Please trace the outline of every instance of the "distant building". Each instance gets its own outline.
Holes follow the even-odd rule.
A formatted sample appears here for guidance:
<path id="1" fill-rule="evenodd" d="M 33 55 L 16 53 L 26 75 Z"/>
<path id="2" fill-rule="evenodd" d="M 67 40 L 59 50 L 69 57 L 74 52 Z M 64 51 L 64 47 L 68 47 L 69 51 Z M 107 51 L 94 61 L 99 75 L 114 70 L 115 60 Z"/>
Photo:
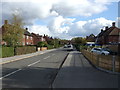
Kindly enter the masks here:
<path id="1" fill-rule="evenodd" d="M 31 34 L 33 38 L 33 44 L 36 45 L 37 45 L 38 42 L 42 41 L 46 41 L 46 39 L 41 35 L 33 33 L 31 33 Z"/>
<path id="2" fill-rule="evenodd" d="M 24 32 L 23 36 L 22 41 L 18 42 L 20 46 L 21 45 L 37 45 L 38 42 L 42 41 L 46 41 L 47 42 L 51 40 L 53 40 L 53 38 L 48 36 L 49 35 L 45 35 L 43 36 L 38 34 L 32 33 L 29 32 L 27 27 L 25 30 L 24 28 Z M 7 27 L 11 26 L 12 25 L 8 23 L 8 20 L 6 20 L 5 19 L 4 24 L 0 29 L 0 35 L 3 36 L 1 35 L 5 33 L 7 29 L 6 30 L 4 26 L 7 25 Z M 2 39 L 0 41 L 1 46 L 2 45 L 7 45 L 7 42 Z"/>
<path id="3" fill-rule="evenodd" d="M 43 39 L 44 37 L 47 42 L 48 42 L 52 40 L 53 40 L 53 38 L 48 36 L 49 35 L 45 35 L 44 33 Z"/>
<path id="4" fill-rule="evenodd" d="M 31 33 L 28 32 L 28 28 L 26 28 L 26 29 L 23 36 L 22 45 L 34 45 L 33 37 Z"/>
<path id="5" fill-rule="evenodd" d="M 0 45 L 7 45 L 7 43 L 3 40 L 2 39 L 2 28 L 0 28 Z"/>
<path id="6" fill-rule="evenodd" d="M 115 22 L 113 22 L 111 27 L 110 28 L 106 27 L 104 31 L 103 28 L 100 33 L 97 35 L 96 39 L 96 43 L 103 45 L 110 44 L 120 44 L 120 28 L 118 28 L 115 26 Z"/>
<path id="7" fill-rule="evenodd" d="M 0 41 L 0 45 L 7 45 L 7 42 L 2 39 L 3 32 L 4 34 L 6 30 L 5 29 L 5 25 L 7 25 L 7 27 L 11 26 L 8 22 L 8 20 L 5 20 L 4 22 L 4 26 L 3 24 L 2 27 L 0 29 L 1 40 Z"/>
<path id="8" fill-rule="evenodd" d="M 90 34 L 89 36 L 86 36 L 86 42 L 87 40 L 86 44 L 90 46 L 96 45 L 95 44 L 95 42 L 96 38 L 94 34 Z"/>

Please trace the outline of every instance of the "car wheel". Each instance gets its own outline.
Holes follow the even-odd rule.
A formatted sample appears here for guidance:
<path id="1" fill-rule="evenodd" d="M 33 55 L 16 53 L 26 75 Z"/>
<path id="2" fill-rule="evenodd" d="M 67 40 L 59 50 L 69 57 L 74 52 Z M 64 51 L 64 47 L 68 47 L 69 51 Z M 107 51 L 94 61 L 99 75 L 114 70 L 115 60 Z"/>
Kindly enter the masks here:
<path id="1" fill-rule="evenodd" d="M 103 52 L 102 55 L 105 55 Z"/>

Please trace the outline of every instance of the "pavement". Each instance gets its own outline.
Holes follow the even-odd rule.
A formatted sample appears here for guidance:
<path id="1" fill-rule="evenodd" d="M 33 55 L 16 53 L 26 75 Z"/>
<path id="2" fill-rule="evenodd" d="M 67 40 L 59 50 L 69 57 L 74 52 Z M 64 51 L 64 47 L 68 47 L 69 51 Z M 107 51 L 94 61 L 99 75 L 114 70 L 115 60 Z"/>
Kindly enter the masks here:
<path id="1" fill-rule="evenodd" d="M 55 80 L 54 81 L 52 85 L 53 88 L 118 88 L 118 84 L 119 84 L 118 82 L 119 78 L 118 80 L 118 75 L 114 75 L 109 73 L 103 72 L 93 67 L 88 61 L 81 53 L 77 51 L 73 51 L 72 53 L 71 51 L 69 55 L 65 61 L 65 62 L 57 75 Z"/>

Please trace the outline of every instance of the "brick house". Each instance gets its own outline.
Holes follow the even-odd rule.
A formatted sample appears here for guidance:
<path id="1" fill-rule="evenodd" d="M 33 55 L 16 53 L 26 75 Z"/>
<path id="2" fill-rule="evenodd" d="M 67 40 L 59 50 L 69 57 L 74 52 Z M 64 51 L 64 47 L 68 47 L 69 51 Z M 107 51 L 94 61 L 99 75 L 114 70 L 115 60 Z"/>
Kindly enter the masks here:
<path id="1" fill-rule="evenodd" d="M 49 35 L 45 35 L 44 33 L 43 39 L 44 37 L 47 42 L 48 42 L 52 40 L 53 40 L 53 38 L 48 36 Z"/>
<path id="2" fill-rule="evenodd" d="M 19 41 L 20 45 L 33 45 L 33 38 L 30 33 L 29 33 L 27 28 L 26 27 L 24 34 L 23 33 L 23 38 L 21 42 L 20 43 Z M 8 22 L 8 20 L 6 20 L 4 21 L 4 25 L 2 25 L 1 29 L 0 27 L 1 32 L 0 30 L 1 34 L 4 34 L 4 32 L 7 30 L 3 27 L 6 25 L 8 26 L 6 27 L 11 26 Z M 8 45 L 6 44 L 8 43 L 3 40 L 1 40 L 0 43 L 2 45 Z M 1 36 L 2 36 L 3 35 L 1 35 Z"/>
<path id="3" fill-rule="evenodd" d="M 86 42 L 87 40 L 86 44 L 90 46 L 96 45 L 95 44 L 95 42 L 96 38 L 94 34 L 90 34 L 89 36 L 86 36 Z"/>
<path id="4" fill-rule="evenodd" d="M 22 44 L 25 45 L 34 45 L 33 41 L 34 43 L 33 38 L 33 37 L 31 33 L 29 31 L 28 33 L 28 28 L 26 28 L 26 29 L 23 36 Z"/>
<path id="5" fill-rule="evenodd" d="M 38 34 L 32 33 L 31 34 L 28 30 L 28 28 L 24 29 L 24 31 L 23 38 L 21 42 L 19 42 L 21 46 L 22 45 L 37 45 L 37 43 L 41 41 L 44 41 L 49 42 L 47 41 L 52 40 L 52 37 L 47 36 L 49 35 L 45 35 L 43 36 Z M 2 34 L 6 31 L 4 27 L 4 25 L 10 26 L 12 25 L 8 23 L 8 20 L 6 20 L 5 19 L 4 24 L 0 29 L 1 34 L 0 32 L 1 36 L 2 36 Z M 3 45 L 8 45 L 6 44 L 8 43 L 3 40 L 1 40 L 0 43 L 1 45 L 5 44 Z"/>
<path id="6" fill-rule="evenodd" d="M 1 26 L 0 29 L 1 40 L 0 41 L 0 45 L 7 45 L 7 41 L 6 43 L 2 38 L 3 33 L 6 31 L 4 26 L 6 25 L 8 26 L 6 27 L 11 26 L 8 22 L 8 20 L 5 20 L 4 23 L 5 24 Z"/>
<path id="7" fill-rule="evenodd" d="M 89 42 L 95 42 L 96 37 L 95 36 L 94 34 L 90 34 L 89 36 L 86 36 L 86 41 Z"/>
<path id="8" fill-rule="evenodd" d="M 38 42 L 42 41 L 46 41 L 46 39 L 41 35 L 33 33 L 31 33 L 31 34 L 33 38 L 33 45 L 37 45 Z"/>
<path id="9" fill-rule="evenodd" d="M 96 39 L 96 43 L 103 45 L 112 44 L 119 44 L 120 42 L 120 28 L 119 28 L 115 26 L 115 22 L 113 22 L 111 27 L 108 28 L 107 26 L 104 31 L 102 28 L 101 31 L 97 36 Z"/>
<path id="10" fill-rule="evenodd" d="M 2 40 L 2 26 L 0 29 L 0 45 L 7 45 L 7 43 L 6 42 Z"/>

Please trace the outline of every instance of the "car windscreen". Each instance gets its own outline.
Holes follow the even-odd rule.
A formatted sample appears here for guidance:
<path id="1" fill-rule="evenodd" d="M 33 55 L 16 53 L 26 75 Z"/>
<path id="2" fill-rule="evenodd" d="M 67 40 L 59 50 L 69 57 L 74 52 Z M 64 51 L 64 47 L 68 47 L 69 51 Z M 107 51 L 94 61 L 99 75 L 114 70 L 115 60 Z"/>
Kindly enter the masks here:
<path id="1" fill-rule="evenodd" d="M 68 48 L 72 47 L 70 46 L 72 45 L 68 45 Z"/>

